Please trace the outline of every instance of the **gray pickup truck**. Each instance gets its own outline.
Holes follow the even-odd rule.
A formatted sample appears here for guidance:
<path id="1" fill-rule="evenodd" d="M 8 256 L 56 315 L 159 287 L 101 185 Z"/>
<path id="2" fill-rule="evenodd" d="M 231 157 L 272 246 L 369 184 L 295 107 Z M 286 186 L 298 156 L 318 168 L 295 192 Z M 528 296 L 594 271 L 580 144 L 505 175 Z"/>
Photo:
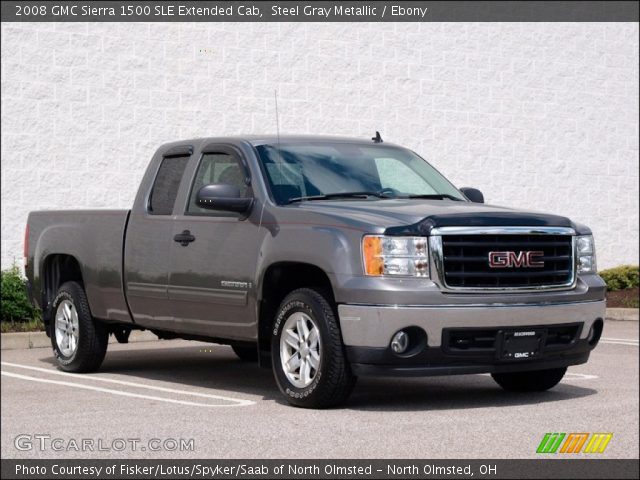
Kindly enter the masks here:
<path id="1" fill-rule="evenodd" d="M 229 344 L 241 360 L 253 360 L 272 369 L 279 388 L 291 405 L 318 408 L 344 403 L 360 375 L 416 376 L 489 373 L 502 388 L 513 391 L 539 391 L 551 388 L 561 380 L 568 366 L 584 363 L 601 336 L 605 311 L 605 284 L 597 274 L 592 231 L 563 217 L 485 205 L 481 191 L 470 188 L 457 189 L 417 153 L 382 141 L 379 135 L 371 140 L 310 136 L 255 136 L 185 140 L 161 146 L 150 161 L 131 210 L 38 211 L 30 213 L 25 236 L 25 263 L 32 301 L 41 308 L 59 367 L 70 372 L 86 372 L 98 369 L 105 356 L 109 334 L 125 344 L 132 329 L 149 329 L 160 338 L 182 338 Z"/>

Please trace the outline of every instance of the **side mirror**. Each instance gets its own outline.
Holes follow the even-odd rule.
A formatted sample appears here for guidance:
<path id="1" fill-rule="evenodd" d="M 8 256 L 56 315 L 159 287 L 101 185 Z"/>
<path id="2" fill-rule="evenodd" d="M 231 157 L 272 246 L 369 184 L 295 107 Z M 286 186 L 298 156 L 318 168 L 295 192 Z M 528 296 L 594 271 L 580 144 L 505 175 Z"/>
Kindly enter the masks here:
<path id="1" fill-rule="evenodd" d="M 238 187 L 228 184 L 210 184 L 200 188 L 196 196 L 196 203 L 198 207 L 213 210 L 232 211 L 230 212 L 245 213 L 250 209 L 253 203 L 253 198 L 243 198 Z"/>
<path id="2" fill-rule="evenodd" d="M 459 189 L 471 202 L 478 203 L 484 203 L 484 197 L 481 191 L 477 189 L 469 187 L 464 187 Z"/>

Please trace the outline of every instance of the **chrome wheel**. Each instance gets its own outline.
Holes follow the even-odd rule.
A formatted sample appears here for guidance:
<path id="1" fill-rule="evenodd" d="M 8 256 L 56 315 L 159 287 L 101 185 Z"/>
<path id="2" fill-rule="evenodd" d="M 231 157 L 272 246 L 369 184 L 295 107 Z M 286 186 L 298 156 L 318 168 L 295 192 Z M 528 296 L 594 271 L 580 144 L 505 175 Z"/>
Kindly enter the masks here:
<path id="1" fill-rule="evenodd" d="M 310 385 L 318 372 L 320 365 L 322 351 L 318 327 L 308 314 L 301 312 L 294 312 L 286 320 L 280 339 L 280 357 L 283 371 L 291 384 L 298 388 L 304 388 Z"/>
<path id="2" fill-rule="evenodd" d="M 55 318 L 55 333 L 56 343 L 62 355 L 66 357 L 71 357 L 77 351 L 79 335 L 79 324 L 77 311 L 73 303 L 68 300 L 63 300 L 57 307 Z"/>

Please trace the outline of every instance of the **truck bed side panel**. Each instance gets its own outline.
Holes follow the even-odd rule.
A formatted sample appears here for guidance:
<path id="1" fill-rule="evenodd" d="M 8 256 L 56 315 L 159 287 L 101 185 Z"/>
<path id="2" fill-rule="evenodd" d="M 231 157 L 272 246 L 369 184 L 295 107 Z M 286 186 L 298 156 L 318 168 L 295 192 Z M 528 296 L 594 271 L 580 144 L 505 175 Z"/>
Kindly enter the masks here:
<path id="1" fill-rule="evenodd" d="M 92 314 L 97 318 L 120 322 L 131 322 L 123 288 L 123 238 L 129 214 L 129 210 L 79 210 L 75 211 L 40 211 L 31 213 L 28 220 L 30 229 L 29 242 L 30 259 L 27 274 L 33 280 L 33 296 L 38 304 L 42 303 L 44 283 L 43 270 L 48 257 L 55 254 L 69 255 L 75 258 L 80 266 L 84 284 Z M 47 304 L 40 307 L 46 308 Z"/>

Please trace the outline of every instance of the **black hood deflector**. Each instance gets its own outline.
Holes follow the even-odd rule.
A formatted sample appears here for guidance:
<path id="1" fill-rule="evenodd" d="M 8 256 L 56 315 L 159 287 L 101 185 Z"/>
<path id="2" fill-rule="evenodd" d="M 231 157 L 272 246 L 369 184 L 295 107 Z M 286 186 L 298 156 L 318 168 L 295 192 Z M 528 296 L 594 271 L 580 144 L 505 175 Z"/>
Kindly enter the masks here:
<path id="1" fill-rule="evenodd" d="M 591 234 L 590 230 L 584 226 L 576 224 L 565 217 L 554 215 L 538 213 L 512 211 L 514 212 L 486 212 L 462 213 L 431 215 L 414 224 L 405 226 L 387 228 L 384 234 L 393 235 L 429 235 L 433 228 L 453 226 L 466 227 L 497 227 L 506 226 L 543 227 L 560 227 L 573 228 L 579 234 Z"/>

